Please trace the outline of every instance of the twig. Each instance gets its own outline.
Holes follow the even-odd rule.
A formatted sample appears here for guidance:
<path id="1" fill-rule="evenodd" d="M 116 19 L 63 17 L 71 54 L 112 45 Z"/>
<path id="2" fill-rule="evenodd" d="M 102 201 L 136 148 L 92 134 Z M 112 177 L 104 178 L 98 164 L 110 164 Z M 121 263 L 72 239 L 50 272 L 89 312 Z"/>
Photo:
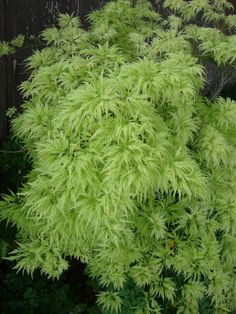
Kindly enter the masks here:
<path id="1" fill-rule="evenodd" d="M 231 75 L 225 76 L 225 72 L 228 70 L 225 68 L 223 68 L 221 72 L 220 81 L 218 86 L 214 92 L 209 98 L 209 100 L 210 102 L 214 100 L 216 97 L 220 95 L 220 93 L 226 84 L 232 81 L 236 80 L 236 78 L 235 73 L 231 73 Z M 235 75 L 232 75 L 233 74 Z"/>
<path id="2" fill-rule="evenodd" d="M 24 150 L 12 151 L 5 151 L 0 149 L 0 153 L 20 153 L 24 152 Z"/>

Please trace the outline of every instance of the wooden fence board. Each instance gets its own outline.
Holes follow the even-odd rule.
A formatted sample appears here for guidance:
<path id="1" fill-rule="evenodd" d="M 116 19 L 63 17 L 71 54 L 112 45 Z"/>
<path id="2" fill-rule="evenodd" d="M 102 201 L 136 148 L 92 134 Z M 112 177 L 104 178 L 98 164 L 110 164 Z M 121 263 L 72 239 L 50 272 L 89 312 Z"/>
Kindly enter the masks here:
<path id="1" fill-rule="evenodd" d="M 6 98 L 6 59 L 4 58 L 0 58 L 0 143 L 5 139 L 7 132 L 7 124 L 6 115 L 5 115 L 7 103 Z M 5 2 L 4 0 L 0 0 L 0 41 L 4 40 L 5 38 Z"/>

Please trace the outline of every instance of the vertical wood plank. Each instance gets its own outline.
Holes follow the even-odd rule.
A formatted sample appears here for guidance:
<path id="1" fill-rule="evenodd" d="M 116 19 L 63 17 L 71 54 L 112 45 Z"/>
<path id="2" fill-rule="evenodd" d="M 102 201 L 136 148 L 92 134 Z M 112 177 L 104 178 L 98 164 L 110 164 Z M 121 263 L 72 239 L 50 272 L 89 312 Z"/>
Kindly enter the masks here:
<path id="1" fill-rule="evenodd" d="M 7 128 L 6 109 L 7 104 L 6 97 L 6 58 L 2 57 L 4 58 L 0 58 L 0 144 L 3 142 L 6 136 L 7 132 Z M 0 41 L 1 41 L 5 40 L 5 0 L 0 0 Z"/>

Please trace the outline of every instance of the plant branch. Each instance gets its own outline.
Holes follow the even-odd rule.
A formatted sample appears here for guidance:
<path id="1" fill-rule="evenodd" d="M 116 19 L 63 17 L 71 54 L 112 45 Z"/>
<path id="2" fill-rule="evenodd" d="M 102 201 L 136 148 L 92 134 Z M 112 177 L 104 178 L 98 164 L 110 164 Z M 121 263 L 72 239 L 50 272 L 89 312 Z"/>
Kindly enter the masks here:
<path id="1" fill-rule="evenodd" d="M 12 151 L 8 151 L 2 150 L 0 149 L 0 153 L 21 153 L 25 151 L 23 150 Z"/>
<path id="2" fill-rule="evenodd" d="M 235 73 L 230 73 L 229 75 L 225 75 L 227 70 L 226 67 L 221 70 L 221 71 L 219 83 L 217 87 L 214 92 L 210 95 L 209 100 L 210 102 L 214 100 L 217 96 L 219 96 L 225 85 L 232 81 L 236 80 L 236 76 Z"/>

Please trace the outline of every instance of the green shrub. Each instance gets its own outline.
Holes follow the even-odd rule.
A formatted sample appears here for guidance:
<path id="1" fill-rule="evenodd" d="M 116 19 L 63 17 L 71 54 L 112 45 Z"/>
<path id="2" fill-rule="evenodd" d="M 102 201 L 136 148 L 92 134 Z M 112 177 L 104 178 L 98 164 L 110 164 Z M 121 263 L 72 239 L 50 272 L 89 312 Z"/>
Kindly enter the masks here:
<path id="1" fill-rule="evenodd" d="M 13 39 L 9 42 L 0 42 L 0 57 L 8 55 L 14 53 L 17 49 L 22 47 L 23 46 L 25 41 L 25 37 L 24 36 L 20 34 L 20 35 Z"/>
<path id="2" fill-rule="evenodd" d="M 0 151 L 0 193 L 10 193 L 8 192 L 16 193 L 19 188 L 25 182 L 27 173 L 30 169 L 30 163 L 29 159 L 24 151 L 18 142 L 14 138 L 11 134 L 9 136 L 3 145 Z M 16 228 L 14 228 L 5 221 L 0 221 L 0 263 L 2 258 L 2 257 L 6 257 L 9 252 L 15 246 L 14 239 L 15 241 Z"/>
<path id="3" fill-rule="evenodd" d="M 17 262 L 15 267 L 30 274 L 39 269 L 50 277 L 59 277 L 68 267 L 68 257 L 74 257 L 87 264 L 89 274 L 98 280 L 101 287 L 97 302 L 104 312 L 139 313 L 226 313 L 236 309 L 236 276 L 235 269 L 236 247 L 236 201 L 235 197 L 236 159 L 236 102 L 228 98 L 218 97 L 222 87 L 235 75 L 236 49 L 236 16 L 227 14 L 232 6 L 225 0 L 168 0 L 164 1 L 166 18 L 154 12 L 147 1 L 138 1 L 136 6 L 130 6 L 130 1 L 121 0 L 105 5 L 103 9 L 90 14 L 91 30 L 81 30 L 78 19 L 65 15 L 60 16 L 59 27 L 47 28 L 41 35 L 47 44 L 46 48 L 33 54 L 28 61 L 28 68 L 32 70 L 31 78 L 20 86 L 25 96 L 24 112 L 13 120 L 13 131 L 22 140 L 32 160 L 33 167 L 23 188 L 14 195 L 6 196 L 1 203 L 1 216 L 18 227 L 18 245 L 9 259 Z M 206 60 L 216 65 L 221 73 L 219 85 L 206 99 L 203 88 L 210 85 L 205 67 Z"/>
<path id="4" fill-rule="evenodd" d="M 1 176 L 0 185 L 0 193 L 9 193 L 9 191 L 16 192 L 22 185 L 26 180 L 26 175 L 30 169 L 30 161 L 27 155 L 27 151 L 24 150 L 20 143 L 18 143 L 11 134 L 9 136 L 3 145 L 0 151 L 0 178 Z"/>
<path id="5" fill-rule="evenodd" d="M 81 313 L 92 314 L 98 314 L 101 312 L 93 305 L 94 297 L 91 284 L 83 274 L 83 269 L 82 265 L 77 265 L 77 270 L 72 266 L 69 271 L 66 272 L 61 276 L 59 281 L 48 280 L 45 275 L 41 275 L 37 271 L 32 278 L 28 275 L 16 274 L 14 270 L 9 270 L 9 265 L 5 262 L 0 269 L 0 283 L 1 287 L 0 294 L 0 310 L 1 314 L 13 314 L 17 313 L 32 314 L 42 314 L 46 313 L 51 314 L 77 314 Z"/>

